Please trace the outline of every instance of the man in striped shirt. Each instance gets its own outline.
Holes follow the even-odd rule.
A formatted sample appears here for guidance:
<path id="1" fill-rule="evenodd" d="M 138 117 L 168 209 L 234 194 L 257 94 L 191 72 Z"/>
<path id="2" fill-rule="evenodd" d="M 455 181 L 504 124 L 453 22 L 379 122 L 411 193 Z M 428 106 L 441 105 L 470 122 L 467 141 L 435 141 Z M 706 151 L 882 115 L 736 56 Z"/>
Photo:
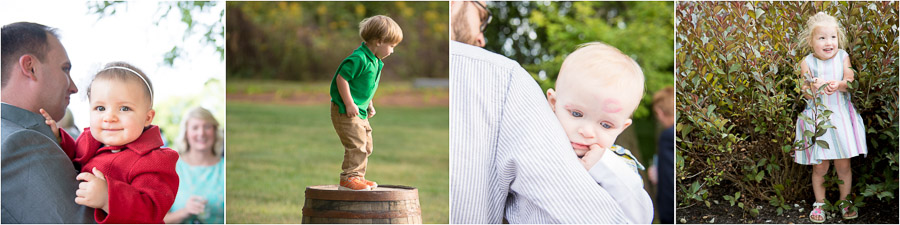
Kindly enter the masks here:
<path id="1" fill-rule="evenodd" d="M 451 223 L 501 223 L 505 219 L 512 223 L 625 223 L 629 222 L 613 198 L 594 181 L 578 160 L 559 122 L 550 109 L 539 87 L 528 73 L 516 62 L 478 47 L 484 45 L 483 31 L 491 16 L 484 2 L 464 2 L 452 1 L 451 6 L 452 25 L 451 44 L 450 152 L 451 156 Z"/>

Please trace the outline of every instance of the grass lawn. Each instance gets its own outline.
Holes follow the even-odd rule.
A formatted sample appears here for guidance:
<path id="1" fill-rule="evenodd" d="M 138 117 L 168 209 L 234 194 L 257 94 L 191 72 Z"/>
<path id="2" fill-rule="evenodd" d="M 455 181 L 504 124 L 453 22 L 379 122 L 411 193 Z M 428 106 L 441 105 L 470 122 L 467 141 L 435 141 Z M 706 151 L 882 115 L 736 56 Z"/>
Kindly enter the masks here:
<path id="1" fill-rule="evenodd" d="M 337 184 L 344 150 L 330 123 L 330 105 L 300 106 L 238 102 L 227 102 L 227 123 L 226 127 L 227 157 L 227 223 L 301 223 L 305 187 L 314 185 Z M 423 223 L 449 223 L 449 111 L 447 107 L 377 107 L 377 115 L 371 119 L 375 144 L 373 153 L 370 157 L 367 178 L 384 185 L 393 184 L 418 187 Z"/>

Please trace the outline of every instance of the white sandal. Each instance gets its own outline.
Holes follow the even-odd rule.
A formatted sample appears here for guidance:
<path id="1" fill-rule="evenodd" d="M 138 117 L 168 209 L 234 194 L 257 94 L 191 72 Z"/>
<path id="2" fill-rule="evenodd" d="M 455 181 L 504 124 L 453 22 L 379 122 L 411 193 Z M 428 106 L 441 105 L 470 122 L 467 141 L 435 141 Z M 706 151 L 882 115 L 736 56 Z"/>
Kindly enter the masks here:
<path id="1" fill-rule="evenodd" d="M 813 203 L 813 208 L 810 212 L 809 217 L 810 221 L 814 223 L 823 223 L 825 220 L 825 214 L 821 207 L 825 205 L 825 203 L 822 203 L 817 202 Z M 812 217 L 815 216 L 820 216 L 821 220 L 817 220 Z"/>

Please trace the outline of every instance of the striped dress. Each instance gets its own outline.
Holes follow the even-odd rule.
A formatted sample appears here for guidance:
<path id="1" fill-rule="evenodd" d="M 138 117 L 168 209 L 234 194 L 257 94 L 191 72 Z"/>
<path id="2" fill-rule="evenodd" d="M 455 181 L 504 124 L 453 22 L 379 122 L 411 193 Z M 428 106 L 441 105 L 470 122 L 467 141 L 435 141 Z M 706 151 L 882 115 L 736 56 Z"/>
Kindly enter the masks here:
<path id="1" fill-rule="evenodd" d="M 861 117 L 857 112 L 851 101 L 850 93 L 838 91 L 831 95 L 820 95 L 823 105 L 833 112 L 830 118 L 830 123 L 835 128 L 827 129 L 824 135 L 818 138 L 828 143 L 829 149 L 822 148 L 814 143 L 806 143 L 807 149 L 795 152 L 794 158 L 796 163 L 807 165 L 820 164 L 822 160 L 843 159 L 867 154 L 867 147 L 865 141 L 865 128 Z M 839 50 L 834 57 L 828 60 L 821 60 L 810 54 L 804 60 L 814 77 L 827 81 L 843 79 L 843 59 L 849 55 L 843 50 Z M 805 130 L 815 132 L 815 124 L 809 124 L 801 119 L 797 119 L 796 126 L 796 140 L 810 141 L 802 136 Z M 814 104 L 811 100 L 802 113 L 811 118 L 815 118 Z"/>

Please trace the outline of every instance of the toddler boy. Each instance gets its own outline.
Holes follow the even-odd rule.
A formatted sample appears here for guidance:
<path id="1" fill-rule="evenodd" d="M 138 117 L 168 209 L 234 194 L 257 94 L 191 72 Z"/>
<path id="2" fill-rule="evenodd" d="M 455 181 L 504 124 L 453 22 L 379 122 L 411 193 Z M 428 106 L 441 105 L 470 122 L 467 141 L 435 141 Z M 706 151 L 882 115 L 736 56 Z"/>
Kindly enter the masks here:
<path id="1" fill-rule="evenodd" d="M 337 70 L 331 83 L 330 93 L 331 99 L 331 116 L 332 122 L 345 150 L 339 189 L 344 190 L 369 190 L 378 186 L 376 182 L 365 180 L 365 175 L 368 157 L 373 151 L 372 128 L 367 120 L 376 114 L 372 101 L 374 95 L 377 89 L 383 64 L 382 59 L 393 53 L 393 49 L 403 38 L 402 31 L 398 24 L 388 16 L 376 15 L 365 19 L 360 22 L 360 37 L 364 40 L 361 44 L 351 55 L 344 59 Z"/>

